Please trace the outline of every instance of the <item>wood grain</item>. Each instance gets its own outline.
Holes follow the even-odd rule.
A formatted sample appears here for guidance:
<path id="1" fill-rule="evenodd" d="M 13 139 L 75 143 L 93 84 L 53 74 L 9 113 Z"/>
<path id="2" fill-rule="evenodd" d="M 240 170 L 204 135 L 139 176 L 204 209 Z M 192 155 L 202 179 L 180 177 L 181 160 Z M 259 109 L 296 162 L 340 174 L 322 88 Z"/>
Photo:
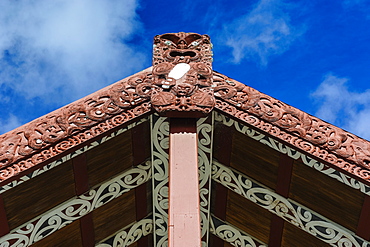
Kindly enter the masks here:
<path id="1" fill-rule="evenodd" d="M 320 240 L 314 236 L 302 230 L 291 224 L 285 224 L 283 233 L 282 242 L 281 246 L 286 247 L 322 247 L 331 246 Z"/>
<path id="2" fill-rule="evenodd" d="M 238 132 L 234 133 L 232 153 L 231 156 L 231 167 L 236 169 L 250 177 L 271 188 L 275 190 L 276 186 L 278 169 L 278 165 L 280 157 L 280 153 L 261 143 L 250 138 L 243 134 Z"/>
<path id="3" fill-rule="evenodd" d="M 83 246 L 81 238 L 79 220 L 77 220 L 55 232 L 43 239 L 39 241 L 32 245 L 32 247 L 67 247 L 65 246 L 72 247 L 79 247 Z"/>
<path id="4" fill-rule="evenodd" d="M 116 175 L 129 168 L 133 165 L 132 147 L 131 136 L 131 131 L 126 131 L 120 135 L 86 152 L 86 155 L 88 167 L 89 184 L 91 188 L 92 187 Z"/>
<path id="5" fill-rule="evenodd" d="M 27 181 L 4 193 L 3 194 L 4 205 L 6 210 L 10 228 L 13 229 L 25 223 L 35 217 L 46 212 L 46 211 L 75 196 L 75 190 L 73 170 L 71 161 L 68 161 L 32 179 Z"/>
<path id="6" fill-rule="evenodd" d="M 130 191 L 104 205 L 93 211 L 93 219 L 95 230 L 95 236 L 96 242 L 98 242 L 109 236 L 117 231 L 134 222 L 136 218 L 135 203 L 135 194 L 134 190 L 130 190 Z"/>
<path id="7" fill-rule="evenodd" d="M 290 191 L 290 198 L 318 213 L 326 217 L 355 232 L 357 228 L 359 218 L 364 199 L 364 194 L 312 168 L 305 165 L 299 161 L 295 161 L 293 168 L 293 173 Z"/>
<path id="8" fill-rule="evenodd" d="M 229 191 L 228 196 L 227 214 L 226 217 L 227 222 L 233 225 L 256 238 L 264 242 L 264 243 L 268 243 L 269 239 L 270 227 L 272 214 L 270 212 L 245 198 L 235 193 L 236 192 Z"/>

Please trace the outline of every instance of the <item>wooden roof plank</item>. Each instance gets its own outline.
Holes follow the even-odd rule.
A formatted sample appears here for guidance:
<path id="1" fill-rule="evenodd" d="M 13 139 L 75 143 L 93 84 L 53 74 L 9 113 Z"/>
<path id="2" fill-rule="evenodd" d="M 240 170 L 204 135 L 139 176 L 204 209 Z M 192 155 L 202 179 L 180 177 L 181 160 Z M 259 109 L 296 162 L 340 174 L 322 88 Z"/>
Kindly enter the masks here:
<path id="1" fill-rule="evenodd" d="M 10 231 L 10 229 L 8 221 L 7 216 L 3 199 L 2 195 L 0 193 L 0 237 L 5 235 L 9 233 Z"/>
<path id="2" fill-rule="evenodd" d="M 2 169 L 0 173 L 0 180 L 7 179 L 44 161 L 51 160 L 60 153 L 73 148 L 77 141 L 80 145 L 95 136 L 108 131 L 117 125 L 116 120 L 120 124 L 141 116 L 145 113 L 151 112 L 153 108 L 162 113 L 176 116 L 188 112 L 199 117 L 209 113 L 213 108 L 215 104 L 217 109 L 236 118 L 240 121 L 245 122 L 268 134 L 332 165 L 370 183 L 370 142 L 356 136 L 260 92 L 226 76 L 212 70 L 212 54 L 209 36 L 190 33 L 179 32 L 155 36 L 154 40 L 153 69 L 149 68 L 103 89 L 95 93 L 33 121 L 10 132 L 0 136 L 0 162 Z M 172 68 L 179 64 L 190 64 L 191 69 L 177 81 L 173 78 L 168 78 Z M 57 145 L 63 143 L 63 148 Z M 179 99 L 182 103 L 177 106 Z"/>
<path id="3" fill-rule="evenodd" d="M 369 242 L 358 236 L 347 228 L 345 228 L 310 209 L 291 199 L 283 197 L 255 181 L 249 178 L 243 174 L 214 161 L 214 165 L 212 170 L 213 176 L 211 178 L 237 193 L 282 218 L 286 221 L 313 235 L 322 241 L 334 245 L 340 242 L 345 242 L 353 245 L 370 246 L 370 242 Z"/>

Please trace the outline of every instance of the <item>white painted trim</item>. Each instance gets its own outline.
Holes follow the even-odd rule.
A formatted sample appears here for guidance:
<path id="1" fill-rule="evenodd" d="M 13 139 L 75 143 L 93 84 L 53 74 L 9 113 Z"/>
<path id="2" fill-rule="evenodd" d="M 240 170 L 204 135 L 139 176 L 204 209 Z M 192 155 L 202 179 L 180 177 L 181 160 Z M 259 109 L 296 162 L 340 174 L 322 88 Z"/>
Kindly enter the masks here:
<path id="1" fill-rule="evenodd" d="M 213 215 L 211 217 L 210 228 L 210 232 L 216 236 L 220 238 L 234 246 L 238 247 L 242 246 L 251 247 L 267 247 L 267 244 L 266 244 L 247 233 L 230 224 L 219 219 Z"/>
<path id="2" fill-rule="evenodd" d="M 78 219 L 127 192 L 147 182 L 151 177 L 151 163 L 147 161 L 144 165 L 140 165 L 124 172 L 117 176 L 97 186 L 84 194 L 71 199 L 46 212 L 46 213 L 37 217 L 17 228 L 13 230 L 8 234 L 0 238 L 0 247 L 21 246 L 26 247 L 48 236 L 54 232 Z"/>
<path id="3" fill-rule="evenodd" d="M 304 164 L 324 174 L 331 178 L 335 179 L 340 182 L 346 184 L 346 185 L 358 190 L 367 195 L 370 195 L 370 186 L 367 185 L 355 179 L 336 169 L 330 167 L 290 147 L 286 145 L 281 143 L 274 139 L 263 134 L 224 115 L 217 112 L 215 112 L 215 121 L 220 122 L 229 127 L 234 126 L 237 131 L 263 144 L 268 146 L 273 149 L 283 154 L 286 154 L 290 157 L 296 160 L 301 159 Z"/>
<path id="4" fill-rule="evenodd" d="M 231 168 L 225 166 L 214 160 L 212 168 L 212 179 L 233 191 L 282 218 L 292 224 L 323 241 L 331 245 L 336 246 L 370 247 L 370 242 L 367 241 L 357 236 L 353 232 L 296 202 L 292 200 L 279 195 L 268 188 L 245 175 Z"/>
<path id="5" fill-rule="evenodd" d="M 65 156 L 38 169 L 7 184 L 1 187 L 0 188 L 0 194 L 17 186 L 28 180 L 33 178 L 58 166 L 63 163 L 74 158 L 75 157 L 90 150 L 90 149 L 94 148 L 119 135 L 149 120 L 149 116 L 144 118 L 142 118 L 136 122 L 132 123 L 127 126 L 116 131 L 107 136 L 102 137 L 102 138 L 87 145 Z"/>

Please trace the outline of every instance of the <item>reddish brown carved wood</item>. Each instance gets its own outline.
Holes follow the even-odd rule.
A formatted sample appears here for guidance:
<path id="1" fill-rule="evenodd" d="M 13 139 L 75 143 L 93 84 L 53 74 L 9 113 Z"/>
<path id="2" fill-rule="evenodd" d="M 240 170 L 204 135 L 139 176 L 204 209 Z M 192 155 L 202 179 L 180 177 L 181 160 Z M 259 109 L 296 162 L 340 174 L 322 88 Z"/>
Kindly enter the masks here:
<path id="1" fill-rule="evenodd" d="M 146 103 L 142 103 L 142 104 L 119 114 L 96 125 L 90 128 L 83 131 L 72 134 L 65 139 L 55 143 L 54 145 L 49 145 L 47 148 L 39 150 L 35 150 L 33 154 L 28 158 L 20 159 L 23 157 L 18 154 L 18 160 L 13 164 L 11 164 L 0 170 L 0 182 L 15 176 L 22 172 L 31 168 L 45 161 L 50 160 L 56 156 L 61 154 L 95 138 L 100 135 L 110 131 L 115 128 L 123 124 L 128 122 L 136 117 L 139 117 L 150 112 L 151 111 L 150 104 Z"/>
<path id="2" fill-rule="evenodd" d="M 100 131 L 98 124 L 112 118 L 110 125 L 116 125 L 115 122 L 120 123 L 125 122 L 147 111 L 150 106 L 141 103 L 148 101 L 150 96 L 147 87 L 151 72 L 149 68 L 127 79 L 118 82 L 89 96 L 84 98 L 44 116 L 1 136 L 0 137 L 0 168 L 9 165 L 27 157 L 32 157 L 32 164 L 43 160 L 63 151 L 70 146 L 97 135 L 92 130 L 103 132 L 107 129 L 111 129 L 111 126 L 102 126 Z M 90 129 L 86 135 L 82 134 L 77 138 L 75 134 Z M 62 141 L 64 138 L 74 136 L 76 140 L 66 141 Z M 129 110 L 139 105 L 143 105 L 134 111 Z M 31 155 L 44 150 L 42 154 L 35 156 Z M 57 146 L 51 148 L 52 144 L 60 142 Z M 4 173 L 1 173 L 0 179 L 4 177 Z"/>
<path id="3" fill-rule="evenodd" d="M 299 110 L 212 70 L 211 64 L 212 60 L 211 44 L 208 36 L 191 33 L 174 33 L 156 36 L 154 40 L 153 67 L 118 82 L 89 96 L 31 122 L 10 132 L 0 136 L 0 181 L 13 177 L 23 171 L 63 153 L 87 141 L 124 123 L 151 111 L 152 107 L 163 115 L 174 117 L 201 117 L 210 112 L 216 104 L 216 96 L 218 109 L 235 117 L 279 139 L 303 150 L 354 175 L 370 182 L 370 143 L 358 137 Z M 176 79 L 170 77 L 172 70 L 179 64 L 188 67 L 180 78 Z"/>
<path id="4" fill-rule="evenodd" d="M 209 113 L 215 105 L 215 102 L 212 89 L 212 56 L 210 39 L 208 35 L 201 35 L 194 33 L 168 33 L 170 34 L 159 35 L 154 38 L 153 65 L 153 91 L 151 97 L 151 101 L 153 108 L 163 115 L 177 117 L 202 117 Z M 183 68 L 179 75 L 173 76 L 174 72 L 181 67 Z"/>
<path id="5" fill-rule="evenodd" d="M 26 125 L 18 128 L 11 132 L 5 134 L 0 137 L 0 164 L 3 166 L 12 163 L 20 158 L 31 154 L 38 150 L 41 150 L 62 139 L 84 129 L 87 129 L 94 125 L 135 106 L 140 104 L 146 100 L 149 96 L 144 88 L 146 84 L 144 79 L 150 73 L 150 69 L 139 73 L 125 80 L 120 81 L 83 99 L 82 99 L 33 121 Z M 134 117 L 135 113 L 130 116 L 126 116 L 129 118 Z"/>
<path id="6" fill-rule="evenodd" d="M 177 112 L 190 112 L 193 117 L 203 116 L 213 109 L 215 102 L 211 88 L 212 80 L 212 69 L 211 65 L 212 59 L 211 44 L 208 36 L 191 33 L 179 33 L 177 34 L 166 34 L 155 37 L 155 46 L 153 58 L 153 76 L 150 68 L 114 84 L 91 95 L 33 121 L 6 134 L 0 136 L 0 168 L 8 166 L 22 159 L 32 158 L 31 167 L 35 164 L 35 158 L 33 154 L 43 151 L 47 157 L 65 150 L 63 146 L 51 148 L 51 146 L 70 136 L 88 129 L 104 121 L 120 114 L 128 115 L 123 118 L 133 118 L 137 114 L 127 111 L 151 99 L 153 107 L 160 112 L 180 116 Z M 171 69 L 178 63 L 190 64 L 190 69 L 183 78 L 176 80 L 167 76 Z M 15 172 L 11 169 L 11 171 L 4 171 L 0 176 L 4 178 Z M 21 169 L 16 169 L 18 174 Z M 37 155 L 38 163 L 40 159 Z"/>
<path id="7" fill-rule="evenodd" d="M 302 149 L 341 167 L 348 166 L 341 158 L 345 159 L 351 162 L 359 165 L 366 169 L 370 169 L 370 144 L 369 142 L 339 128 L 325 122 L 304 112 L 275 99 L 241 83 L 231 79 L 221 74 L 214 72 L 215 96 L 223 101 L 218 101 L 218 108 L 231 114 L 241 119 L 250 121 L 276 136 L 283 138 Z M 277 132 L 279 128 L 292 134 L 290 137 L 286 136 L 282 136 Z M 361 176 L 369 178 L 369 172 L 367 171 Z M 306 142 L 298 141 L 297 137 L 304 139 Z M 254 117 L 250 116 L 251 113 Z"/>

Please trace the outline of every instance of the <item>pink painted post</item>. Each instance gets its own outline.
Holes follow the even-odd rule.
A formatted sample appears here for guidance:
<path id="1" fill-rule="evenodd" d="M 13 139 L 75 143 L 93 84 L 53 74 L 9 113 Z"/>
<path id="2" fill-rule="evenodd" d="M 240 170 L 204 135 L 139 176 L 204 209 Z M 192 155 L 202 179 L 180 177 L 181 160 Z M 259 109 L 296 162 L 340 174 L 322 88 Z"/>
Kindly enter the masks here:
<path id="1" fill-rule="evenodd" d="M 200 224 L 199 193 L 198 167 L 197 156 L 197 133 L 170 133 L 170 146 L 169 159 L 170 163 L 169 174 L 169 247 L 201 247 L 201 235 Z"/>

